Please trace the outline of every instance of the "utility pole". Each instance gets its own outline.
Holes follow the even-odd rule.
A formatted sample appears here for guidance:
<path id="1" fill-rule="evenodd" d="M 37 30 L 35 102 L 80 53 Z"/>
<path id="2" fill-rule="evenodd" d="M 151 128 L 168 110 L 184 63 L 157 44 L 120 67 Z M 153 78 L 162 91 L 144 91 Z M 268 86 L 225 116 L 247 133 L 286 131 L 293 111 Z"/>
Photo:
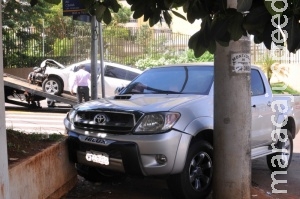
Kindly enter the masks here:
<path id="1" fill-rule="evenodd" d="M 9 199 L 10 197 L 9 185 L 8 164 L 7 143 L 6 131 L 5 116 L 5 107 L 4 94 L 3 67 L 3 58 L 2 39 L 0 42 L 0 58 L 1 56 L 0 63 L 0 74 L 2 77 L 0 80 L 0 91 L 0 102 L 3 106 L 0 106 L 0 116 L 1 114 L 0 121 L 0 171 L 0 198 L 5 198 Z M 2 15 L 0 15 L 0 27 L 2 27 Z M 0 29 L 0 38 L 2 38 L 2 29 Z M 0 13 L 1 12 L 2 8 L 1 6 L 0 9 Z"/>
<path id="2" fill-rule="evenodd" d="M 249 37 L 243 37 L 238 42 L 231 41 L 228 47 L 223 47 L 217 44 L 214 60 L 215 69 L 214 92 L 214 137 L 213 141 L 214 151 L 213 162 L 214 160 L 213 181 L 213 199 L 231 199 L 235 198 L 242 199 L 250 199 L 251 195 L 251 157 L 250 143 L 251 121 L 251 106 L 250 83 L 251 72 L 250 43 Z M 237 8 L 237 0 L 227 0 L 227 8 Z"/>
<path id="3" fill-rule="evenodd" d="M 97 23 L 99 24 L 99 40 L 100 52 L 101 72 L 101 84 L 102 98 L 105 98 L 105 89 L 104 72 L 104 60 L 103 45 L 104 45 L 103 42 L 102 25 L 102 23 L 101 22 Z"/>
<path id="4" fill-rule="evenodd" d="M 96 22 L 96 18 L 95 16 L 91 16 L 91 32 L 92 30 L 91 39 L 91 99 L 94 100 L 98 98 L 97 87 L 97 60 L 98 48 L 98 44 L 97 39 L 98 41 Z"/>

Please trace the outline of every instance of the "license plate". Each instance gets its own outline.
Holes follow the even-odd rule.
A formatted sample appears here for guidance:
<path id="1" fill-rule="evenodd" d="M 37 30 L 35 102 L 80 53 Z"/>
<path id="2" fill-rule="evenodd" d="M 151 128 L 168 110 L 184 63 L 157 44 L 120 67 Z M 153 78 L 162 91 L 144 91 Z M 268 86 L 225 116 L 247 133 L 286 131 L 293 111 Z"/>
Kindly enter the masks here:
<path id="1" fill-rule="evenodd" d="M 101 152 L 91 151 L 87 151 L 85 156 L 87 161 L 89 161 L 101 164 L 108 165 L 109 165 L 109 158 L 108 154 Z"/>

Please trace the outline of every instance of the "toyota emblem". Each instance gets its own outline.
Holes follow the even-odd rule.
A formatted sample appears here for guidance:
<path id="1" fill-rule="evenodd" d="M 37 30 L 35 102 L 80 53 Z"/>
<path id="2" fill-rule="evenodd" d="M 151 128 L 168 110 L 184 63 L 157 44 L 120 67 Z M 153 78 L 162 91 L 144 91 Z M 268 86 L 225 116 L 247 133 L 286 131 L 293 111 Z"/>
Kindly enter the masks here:
<path id="1" fill-rule="evenodd" d="M 109 121 L 108 117 L 104 114 L 97 114 L 94 118 L 94 122 L 97 124 L 101 124 L 102 125 Z"/>

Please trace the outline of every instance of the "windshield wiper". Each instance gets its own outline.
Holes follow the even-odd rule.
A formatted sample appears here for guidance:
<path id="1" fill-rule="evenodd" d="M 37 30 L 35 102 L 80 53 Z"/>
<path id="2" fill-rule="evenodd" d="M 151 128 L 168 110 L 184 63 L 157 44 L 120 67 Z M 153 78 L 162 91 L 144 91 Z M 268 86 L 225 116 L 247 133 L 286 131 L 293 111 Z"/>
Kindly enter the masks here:
<path id="1" fill-rule="evenodd" d="M 163 90 L 160 91 L 156 93 L 169 94 L 183 94 L 181 92 L 177 91 L 173 91 L 167 90 L 169 91 Z"/>

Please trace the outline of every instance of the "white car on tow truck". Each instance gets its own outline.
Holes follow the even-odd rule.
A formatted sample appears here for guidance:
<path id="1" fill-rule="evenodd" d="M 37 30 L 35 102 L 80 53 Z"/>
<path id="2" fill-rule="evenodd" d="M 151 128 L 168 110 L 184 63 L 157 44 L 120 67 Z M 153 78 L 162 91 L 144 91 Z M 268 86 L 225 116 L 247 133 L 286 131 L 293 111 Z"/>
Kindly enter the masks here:
<path id="1" fill-rule="evenodd" d="M 70 83 L 72 76 L 76 70 L 76 67 L 82 64 L 86 65 L 86 69 L 90 72 L 91 66 L 91 60 L 86 60 L 66 66 L 64 66 L 56 61 L 51 59 L 46 59 L 41 63 L 41 67 L 45 67 L 45 73 L 47 77 L 43 82 L 42 86 L 44 92 L 51 93 L 51 94 L 60 95 L 64 92 L 69 91 Z M 105 92 L 105 96 L 113 96 L 115 93 L 115 88 L 125 86 L 132 80 L 142 72 L 141 70 L 124 65 L 111 62 L 106 62 L 105 60 L 104 65 L 104 76 Z M 98 96 L 99 98 L 102 97 L 101 87 L 101 72 L 100 61 L 97 61 L 97 74 L 98 80 L 97 78 Z M 76 93 L 76 86 L 73 91 Z"/>

